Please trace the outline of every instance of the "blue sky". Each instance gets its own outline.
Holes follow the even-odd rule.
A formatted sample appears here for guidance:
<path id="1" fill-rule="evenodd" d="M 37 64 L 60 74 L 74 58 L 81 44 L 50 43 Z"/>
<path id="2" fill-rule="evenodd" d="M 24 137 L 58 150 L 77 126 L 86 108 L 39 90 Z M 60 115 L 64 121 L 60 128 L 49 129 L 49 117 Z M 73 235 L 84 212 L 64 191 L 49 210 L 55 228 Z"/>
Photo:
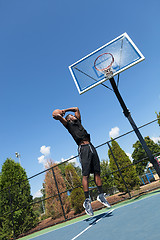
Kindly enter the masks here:
<path id="1" fill-rule="evenodd" d="M 119 89 L 137 125 L 142 125 L 156 118 L 155 111 L 160 111 L 160 87 L 159 78 L 160 74 L 159 59 L 160 45 L 159 47 L 160 31 L 159 25 L 160 19 L 159 11 L 160 7 L 160 0 L 111 1 L 101 0 L 97 1 L 91 0 L 71 1 L 39 0 L 20 0 L 8 1 L 0 0 L 0 81 L 1 85 L 0 104 L 0 166 L 8 158 L 15 159 L 15 152 L 19 152 L 21 156 L 21 162 L 29 177 L 44 169 L 43 163 L 45 158 L 52 158 L 56 163 L 77 154 L 77 147 L 71 137 L 58 121 L 52 120 L 52 111 L 57 108 L 66 108 L 74 106 L 79 106 L 84 126 L 91 135 L 93 144 L 96 146 L 110 139 L 109 133 L 116 126 L 120 135 L 132 128 L 124 116 L 118 101 L 113 93 L 102 86 L 98 86 L 83 95 L 79 95 L 69 71 L 68 66 L 126 31 L 145 56 L 146 60 L 120 74 Z M 156 138 L 160 137 L 158 124 L 153 124 L 142 130 L 142 135 Z M 132 154 L 132 145 L 137 139 L 133 133 L 132 136 L 119 141 L 122 148 L 128 153 Z M 32 188 L 33 195 L 41 188 L 43 178 L 33 181 Z M 103 147 L 98 151 L 101 159 L 107 159 L 107 148 Z"/>

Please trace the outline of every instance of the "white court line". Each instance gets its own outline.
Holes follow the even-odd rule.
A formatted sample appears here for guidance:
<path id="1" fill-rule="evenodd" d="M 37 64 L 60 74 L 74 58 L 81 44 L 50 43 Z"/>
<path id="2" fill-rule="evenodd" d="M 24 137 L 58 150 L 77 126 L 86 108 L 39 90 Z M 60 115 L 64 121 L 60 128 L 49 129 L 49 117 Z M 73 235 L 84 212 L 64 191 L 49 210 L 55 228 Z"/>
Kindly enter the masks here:
<path id="1" fill-rule="evenodd" d="M 143 200 L 145 200 L 149 198 L 153 197 L 159 194 L 160 193 L 156 193 L 152 195 L 141 199 L 140 200 L 136 200 L 136 202 L 132 202 L 122 206 L 120 206 L 114 209 L 112 209 L 106 213 L 108 214 L 104 216 L 96 221 L 95 223 L 99 222 L 100 220 L 106 216 L 111 213 L 116 209 L 117 209 L 128 206 L 134 204 Z M 91 225 L 89 226 L 73 238 L 70 240 L 75 240 L 77 238 L 90 228 L 94 225 Z"/>
<path id="2" fill-rule="evenodd" d="M 86 228 L 81 232 L 73 238 L 70 240 L 75 240 L 77 238 L 85 232 L 94 225 L 91 225 Z M 102 221 L 102 218 L 106 217 L 108 215 L 113 212 L 114 209 L 111 210 L 106 213 L 108 214 L 106 214 L 96 221 L 95 224 L 99 222 L 101 219 Z"/>
<path id="3" fill-rule="evenodd" d="M 33 239 L 35 239 L 39 237 L 40 236 L 56 231 L 61 230 L 64 228 L 69 227 L 72 225 L 77 224 L 84 221 L 84 220 L 84 219 L 77 222 L 75 222 L 71 224 L 58 228 L 53 230 L 53 229 L 47 232 L 41 234 L 37 236 L 32 236 L 29 238 L 28 239 L 28 240 Z M 128 206 L 144 200 L 150 198 L 151 198 L 155 196 L 160 194 L 159 192 L 157 193 L 158 192 L 154 193 L 152 194 L 154 195 L 144 197 L 144 198 L 134 201 L 130 203 L 127 203 L 124 205 L 116 207 L 115 205 L 115 208 L 116 210 L 121 208 L 126 207 Z M 19 238 L 23 240 L 24 236 L 23 238 Z M 111 211 L 113 210 L 115 209 L 111 209 Z M 94 216 L 99 216 L 97 215 L 96 215 Z M 71 239 L 72 240 L 75 238 Z"/>
<path id="4" fill-rule="evenodd" d="M 81 232 L 76 236 L 70 240 L 75 240 L 77 238 L 90 228 L 93 226 L 91 225 L 89 226 Z"/>

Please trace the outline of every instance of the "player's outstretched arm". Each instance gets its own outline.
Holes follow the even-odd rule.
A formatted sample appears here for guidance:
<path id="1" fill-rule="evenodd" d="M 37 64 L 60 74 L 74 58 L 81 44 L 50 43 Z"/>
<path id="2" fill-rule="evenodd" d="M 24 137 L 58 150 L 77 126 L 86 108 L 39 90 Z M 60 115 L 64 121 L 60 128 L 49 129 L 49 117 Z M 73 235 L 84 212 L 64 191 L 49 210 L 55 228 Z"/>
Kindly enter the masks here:
<path id="1" fill-rule="evenodd" d="M 80 120 L 81 120 L 81 117 L 80 112 L 78 107 L 72 107 L 70 108 L 61 110 L 65 112 L 65 113 L 68 112 L 74 112 L 76 117 Z"/>

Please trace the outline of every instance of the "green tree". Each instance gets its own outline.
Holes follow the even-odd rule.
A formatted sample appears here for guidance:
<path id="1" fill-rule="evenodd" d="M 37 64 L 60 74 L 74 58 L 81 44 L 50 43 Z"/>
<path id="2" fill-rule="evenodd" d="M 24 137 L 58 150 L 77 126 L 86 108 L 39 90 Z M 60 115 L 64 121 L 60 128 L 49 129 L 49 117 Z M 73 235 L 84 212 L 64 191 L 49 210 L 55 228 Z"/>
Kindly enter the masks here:
<path id="1" fill-rule="evenodd" d="M 30 205 L 32 201 L 32 197 L 30 191 L 30 187 L 25 170 L 21 166 L 20 164 L 11 159 L 7 159 L 4 163 L 2 167 L 2 171 L 0 179 L 0 198 L 1 222 L 0 226 L 1 228 L 0 235 L 0 239 L 9 239 L 13 237 L 13 221 L 14 223 L 14 228 L 16 237 L 22 233 L 26 232 L 36 225 L 37 221 L 31 205 Z M 11 213 L 12 210 L 12 215 Z"/>
<path id="2" fill-rule="evenodd" d="M 135 166 L 126 167 L 127 166 L 131 164 L 131 161 L 124 151 L 120 148 L 119 144 L 115 141 L 112 141 L 111 146 L 112 151 L 116 160 L 118 164 L 120 169 L 121 169 L 122 175 L 126 183 L 129 190 L 135 189 L 139 188 L 140 182 L 139 178 L 136 172 Z M 118 190 L 122 192 L 126 192 L 127 191 L 119 171 L 114 173 L 113 174 L 115 183 Z M 110 150 L 109 149 L 108 153 L 110 161 L 110 164 L 109 164 L 111 171 L 116 171 L 117 169 L 115 162 Z M 125 166 L 126 168 L 124 168 Z M 123 168 L 125 169 L 122 169 Z"/>
<path id="3" fill-rule="evenodd" d="M 113 174 L 112 176 L 110 168 L 108 162 L 108 161 L 103 160 L 100 164 L 101 168 L 101 174 L 103 189 L 104 192 L 108 194 L 113 194 L 114 192 L 114 191 L 113 187 L 115 186 L 114 181 Z"/>
<path id="4" fill-rule="evenodd" d="M 41 215 L 44 214 L 44 204 L 43 206 L 44 202 L 43 204 L 42 199 L 41 197 L 37 197 L 33 199 L 34 204 L 33 205 L 33 210 L 37 217 L 40 219 Z"/>
<path id="5" fill-rule="evenodd" d="M 58 166 L 61 171 L 61 173 L 65 181 L 66 181 L 65 173 L 65 169 L 68 164 L 71 164 L 73 166 L 81 180 L 82 180 L 81 168 L 78 166 L 76 168 L 75 163 L 68 163 L 64 162 L 63 164 L 58 165 Z M 67 185 L 67 182 L 66 183 Z"/>
<path id="6" fill-rule="evenodd" d="M 2 205 L 1 192 L 0 193 L 0 234 L 2 231 L 2 223 L 3 219 L 2 212 Z M 0 187 L 1 185 L 1 171 L 0 173 Z M 1 237 L 1 233 L 0 235 Z M 0 237 L 0 239 L 1 239 L 1 238 Z"/>
<path id="7" fill-rule="evenodd" d="M 65 169 L 65 175 L 68 186 L 70 189 L 73 188 L 74 188 L 76 189 L 73 189 L 70 195 L 71 202 L 72 206 L 74 209 L 75 213 L 79 213 L 83 211 L 83 203 L 85 199 L 84 194 L 84 193 L 81 187 L 76 188 L 74 187 L 81 185 L 81 180 L 72 164 L 68 164 Z"/>
<path id="8" fill-rule="evenodd" d="M 59 170 L 60 168 L 61 174 L 62 176 L 65 181 L 65 168 L 67 164 L 65 161 L 63 164 L 58 165 Z"/>
<path id="9" fill-rule="evenodd" d="M 136 165 L 136 170 L 139 176 L 145 173 L 144 172 L 144 171 L 149 160 L 149 158 L 147 158 L 147 155 L 140 142 L 138 140 L 134 145 L 133 143 L 134 150 L 132 154 L 132 156 L 133 160 L 134 158 L 133 163 L 137 163 L 136 162 L 141 160 L 143 159 L 145 159 L 137 164 Z M 148 136 L 144 138 L 145 141 L 147 145 L 152 153 L 153 154 L 159 153 L 160 152 L 160 148 L 159 144 L 154 143 L 153 139 L 152 141 Z"/>

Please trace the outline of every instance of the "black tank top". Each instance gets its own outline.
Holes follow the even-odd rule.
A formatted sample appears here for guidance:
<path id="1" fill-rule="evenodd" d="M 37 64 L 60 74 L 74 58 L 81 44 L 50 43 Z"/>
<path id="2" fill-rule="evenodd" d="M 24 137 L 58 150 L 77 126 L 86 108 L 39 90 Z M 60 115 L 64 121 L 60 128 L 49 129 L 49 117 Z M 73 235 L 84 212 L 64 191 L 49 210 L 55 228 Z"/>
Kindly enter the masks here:
<path id="1" fill-rule="evenodd" d="M 77 144 L 78 146 L 82 141 L 87 140 L 85 141 L 90 141 L 90 134 L 87 133 L 87 132 L 81 124 L 81 121 L 77 118 L 76 120 L 72 121 L 67 121 L 67 123 L 66 127 L 69 132 L 70 133 Z"/>

